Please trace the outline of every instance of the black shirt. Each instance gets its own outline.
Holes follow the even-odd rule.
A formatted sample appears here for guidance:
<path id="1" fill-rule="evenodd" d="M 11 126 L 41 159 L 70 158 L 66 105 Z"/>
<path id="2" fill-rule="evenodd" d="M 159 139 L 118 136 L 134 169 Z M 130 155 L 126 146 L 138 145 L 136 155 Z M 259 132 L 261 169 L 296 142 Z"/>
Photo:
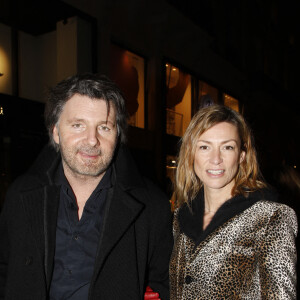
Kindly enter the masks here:
<path id="1" fill-rule="evenodd" d="M 94 269 L 94 264 L 104 216 L 105 202 L 108 189 L 111 187 L 111 168 L 108 169 L 102 179 L 85 204 L 81 219 L 78 219 L 78 208 L 75 196 L 64 174 L 62 165 L 60 165 L 56 178 L 61 187 L 56 234 L 56 246 L 54 262 L 54 268 L 50 291 L 50 300 L 57 300 L 65 299 L 74 300 L 81 300 L 88 299 L 89 288 Z"/>

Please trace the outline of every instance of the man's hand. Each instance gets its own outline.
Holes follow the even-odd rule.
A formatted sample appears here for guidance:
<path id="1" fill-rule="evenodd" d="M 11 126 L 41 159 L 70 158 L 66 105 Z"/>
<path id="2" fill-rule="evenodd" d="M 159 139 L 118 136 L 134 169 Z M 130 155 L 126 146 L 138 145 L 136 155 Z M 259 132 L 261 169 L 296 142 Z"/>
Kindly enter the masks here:
<path id="1" fill-rule="evenodd" d="M 146 288 L 146 291 L 144 295 L 144 300 L 154 299 L 155 300 L 162 300 L 159 297 L 159 293 L 154 292 L 148 285 Z"/>

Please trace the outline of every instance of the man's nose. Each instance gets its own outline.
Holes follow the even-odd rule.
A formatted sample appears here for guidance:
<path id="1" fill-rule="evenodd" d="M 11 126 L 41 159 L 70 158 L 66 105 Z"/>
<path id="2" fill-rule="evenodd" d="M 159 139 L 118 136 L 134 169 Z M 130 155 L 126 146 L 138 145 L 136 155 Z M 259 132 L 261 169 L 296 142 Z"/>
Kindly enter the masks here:
<path id="1" fill-rule="evenodd" d="M 86 133 L 87 135 L 86 139 L 89 144 L 89 145 L 94 146 L 98 144 L 99 142 L 99 137 L 98 133 L 97 128 L 89 128 Z"/>

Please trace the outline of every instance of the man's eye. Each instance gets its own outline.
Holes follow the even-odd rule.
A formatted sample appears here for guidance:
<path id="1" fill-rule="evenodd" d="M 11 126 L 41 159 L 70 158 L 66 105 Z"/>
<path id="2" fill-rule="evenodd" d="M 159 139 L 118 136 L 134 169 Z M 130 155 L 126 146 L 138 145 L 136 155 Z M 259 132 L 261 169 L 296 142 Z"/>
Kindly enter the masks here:
<path id="1" fill-rule="evenodd" d="M 83 127 L 82 126 L 82 124 L 81 124 L 75 123 L 77 124 L 73 124 L 72 127 L 76 129 Z"/>
<path id="2" fill-rule="evenodd" d="M 99 125 L 99 129 L 102 131 L 110 131 L 110 128 L 109 127 L 105 125 L 101 125 L 100 127 Z"/>

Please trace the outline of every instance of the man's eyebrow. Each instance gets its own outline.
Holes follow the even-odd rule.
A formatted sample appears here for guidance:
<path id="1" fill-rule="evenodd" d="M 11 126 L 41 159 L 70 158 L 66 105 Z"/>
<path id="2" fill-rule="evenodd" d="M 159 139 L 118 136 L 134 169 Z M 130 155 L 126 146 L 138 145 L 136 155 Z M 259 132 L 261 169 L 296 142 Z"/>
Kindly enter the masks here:
<path id="1" fill-rule="evenodd" d="M 117 125 L 116 124 L 116 122 L 113 122 L 109 120 L 104 120 L 106 121 L 100 121 L 99 123 L 100 125 L 105 124 L 111 124 L 113 126 Z"/>
<path id="2" fill-rule="evenodd" d="M 74 117 L 76 118 L 67 119 L 67 124 L 71 124 L 75 122 L 79 122 L 86 123 L 86 120 L 81 118 L 78 118 Z M 113 122 L 109 120 L 105 119 L 106 120 L 102 120 L 98 122 L 98 125 L 108 124 L 114 127 L 116 126 L 116 122 Z"/>
<path id="3" fill-rule="evenodd" d="M 77 117 L 68 119 L 67 120 L 68 123 L 77 122 L 84 122 L 84 119 L 80 118 L 75 118 Z"/>

